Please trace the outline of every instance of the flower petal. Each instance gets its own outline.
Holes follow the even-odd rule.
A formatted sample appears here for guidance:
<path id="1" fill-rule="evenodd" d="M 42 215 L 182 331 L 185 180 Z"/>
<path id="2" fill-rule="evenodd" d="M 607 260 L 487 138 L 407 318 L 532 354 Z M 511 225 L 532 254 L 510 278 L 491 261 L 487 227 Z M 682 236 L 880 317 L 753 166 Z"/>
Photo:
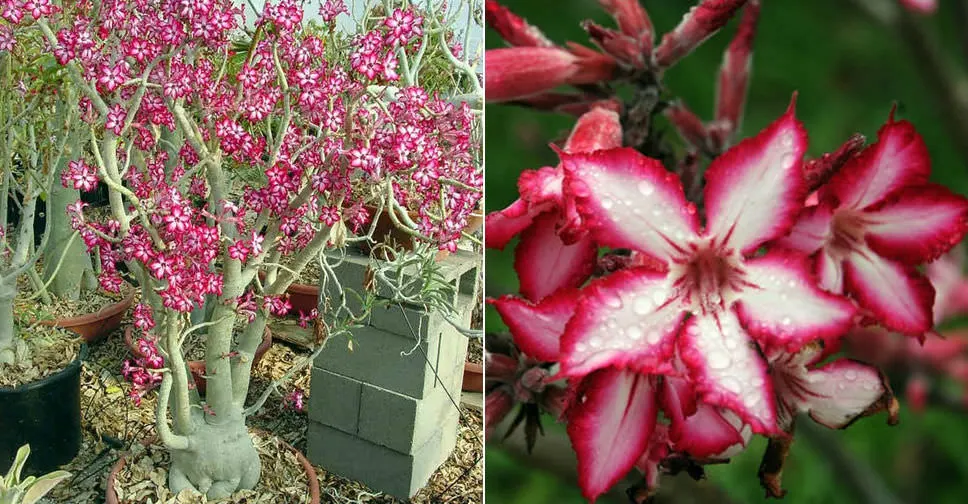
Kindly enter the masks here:
<path id="1" fill-rule="evenodd" d="M 778 434 L 772 385 L 767 378 L 767 366 L 733 312 L 717 312 L 703 316 L 695 316 L 687 321 L 679 341 L 682 360 L 690 370 L 701 398 L 706 403 L 732 410 L 757 433 L 767 435 Z"/>
<path id="2" fill-rule="evenodd" d="M 545 298 L 539 303 L 533 304 L 524 299 L 513 296 L 505 296 L 488 302 L 496 308 L 504 323 L 508 326 L 518 348 L 527 355 L 546 362 L 558 361 L 559 355 L 559 343 L 567 322 L 574 312 L 579 298 L 577 290 L 565 289 Z"/>
<path id="3" fill-rule="evenodd" d="M 793 352 L 811 341 L 842 336 L 853 324 L 855 308 L 849 300 L 823 291 L 818 287 L 805 259 L 796 253 L 775 249 L 766 255 L 746 262 L 746 281 L 753 286 L 745 288 L 736 306 L 738 314 L 745 328 L 765 346 L 779 346 Z"/>
<path id="4" fill-rule="evenodd" d="M 592 501 L 605 492 L 629 471 L 645 451 L 656 423 L 657 408 L 654 389 L 647 376 L 628 371 L 605 369 L 597 372 L 584 379 L 576 400 L 567 412 L 568 422 L 567 430 L 578 459 L 578 479 L 583 495 Z"/>
<path id="5" fill-rule="evenodd" d="M 594 270 L 597 259 L 597 246 L 590 237 L 583 238 L 571 245 L 566 245 L 556 233 L 556 226 L 559 221 L 558 212 L 546 212 L 535 219 L 532 225 L 521 234 L 521 239 L 515 250 L 515 261 L 514 266 L 520 280 L 520 292 L 530 300 L 539 301 L 546 296 L 562 288 L 577 287 L 584 283 Z"/>
<path id="6" fill-rule="evenodd" d="M 706 172 L 705 196 L 708 234 L 723 240 L 730 246 L 744 253 L 753 252 L 761 243 L 785 235 L 794 224 L 806 196 L 806 185 L 802 168 L 802 159 L 807 147 L 807 133 L 794 114 L 794 101 L 784 115 L 754 137 L 744 140 L 714 160 Z"/>
<path id="7" fill-rule="evenodd" d="M 883 204 L 865 213 L 867 243 L 877 254 L 909 264 L 918 264 L 935 260 L 961 241 L 968 229 L 968 200 L 938 185 L 928 184 L 923 186 L 909 187 L 901 190 Z"/>
<path id="8" fill-rule="evenodd" d="M 731 446 L 743 443 L 743 438 L 734 426 L 729 423 L 714 407 L 696 401 L 695 392 L 688 379 L 664 376 L 660 399 L 663 410 L 670 419 L 670 438 L 675 446 L 675 450 L 685 452 L 696 458 L 705 458 L 712 457 L 721 453 Z"/>
<path id="9" fill-rule="evenodd" d="M 545 167 L 536 170 L 524 170 L 520 175 L 517 184 L 518 189 L 522 199 L 534 205 L 544 203 L 552 202 L 557 203 L 561 201 L 562 193 L 562 184 L 564 177 L 563 171 L 559 168 Z"/>
<path id="10" fill-rule="evenodd" d="M 596 106 L 579 117 L 565 145 L 564 151 L 571 153 L 590 152 L 614 148 L 622 146 L 622 127 L 618 112 L 601 106 Z"/>
<path id="11" fill-rule="evenodd" d="M 803 386 L 807 394 L 800 404 L 800 410 L 806 412 L 817 422 L 830 428 L 845 428 L 859 418 L 885 410 L 891 411 L 890 423 L 896 423 L 896 400 L 884 376 L 874 367 L 848 359 L 839 359 L 822 367 L 808 372 L 806 381 Z"/>
<path id="12" fill-rule="evenodd" d="M 615 272 L 603 279 L 594 282 L 582 290 L 582 299 L 566 328 L 562 343 L 561 374 L 565 376 L 581 376 L 606 366 L 634 369 L 641 372 L 661 374 L 671 369 L 675 338 L 684 314 L 663 274 L 640 267 Z"/>
<path id="13" fill-rule="evenodd" d="M 698 233 L 699 225 L 695 207 L 685 199 L 680 180 L 657 161 L 628 148 L 619 148 L 594 153 L 561 155 L 565 173 L 564 191 L 567 198 L 571 197 L 586 220 L 586 224 L 593 229 L 599 243 L 612 247 L 638 250 L 665 261 L 683 252 L 682 243 Z"/>
<path id="14" fill-rule="evenodd" d="M 815 259 L 815 273 L 819 282 L 818 286 L 826 291 L 837 294 L 841 294 L 844 292 L 843 281 L 844 278 L 843 265 L 844 260 L 831 256 L 825 249 L 819 253 Z"/>
<path id="15" fill-rule="evenodd" d="M 579 71 L 579 59 L 567 51 L 554 47 L 516 47 L 492 49 L 485 52 L 486 66 L 491 70 L 486 73 L 485 86 L 487 90 L 487 101 L 492 102 L 509 101 L 552 89 L 565 83 Z"/>
<path id="16" fill-rule="evenodd" d="M 920 337 L 932 328 L 932 310 L 934 299 L 934 290 L 929 281 L 911 266 L 903 266 L 878 256 L 868 249 L 851 254 L 844 263 L 844 278 L 845 290 L 853 296 L 861 307 L 872 313 L 884 327 L 913 336 Z"/>
<path id="17" fill-rule="evenodd" d="M 828 185 L 831 192 L 839 201 L 842 207 L 857 209 L 862 209 L 880 201 L 900 188 L 926 183 L 930 172 L 930 162 L 927 148 L 923 140 L 908 121 L 893 121 L 893 117 L 878 131 L 878 141 L 847 162 L 841 170 L 833 176 Z"/>
<path id="18" fill-rule="evenodd" d="M 511 240 L 525 229 L 530 226 L 535 216 L 540 213 L 540 210 L 530 208 L 529 204 L 520 198 L 505 209 L 487 214 L 485 221 L 485 245 L 489 248 L 503 249 Z"/>
<path id="19" fill-rule="evenodd" d="M 832 207 L 824 201 L 819 204 L 808 207 L 801 212 L 789 234 L 776 241 L 780 246 L 808 254 L 812 254 L 828 243 L 832 236 Z"/>

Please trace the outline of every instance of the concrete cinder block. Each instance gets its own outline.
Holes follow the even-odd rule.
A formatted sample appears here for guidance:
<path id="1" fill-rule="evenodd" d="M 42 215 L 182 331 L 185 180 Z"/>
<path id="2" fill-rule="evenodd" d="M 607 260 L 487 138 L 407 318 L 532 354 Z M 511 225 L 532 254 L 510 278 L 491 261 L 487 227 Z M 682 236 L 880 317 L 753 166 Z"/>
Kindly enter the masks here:
<path id="1" fill-rule="evenodd" d="M 402 303 L 395 303 L 388 306 L 377 306 L 372 309 L 369 320 L 369 324 L 379 329 L 402 336 L 408 339 L 414 340 L 418 338 L 425 339 L 437 334 L 446 322 L 441 314 L 429 312 L 419 307 Z"/>
<path id="2" fill-rule="evenodd" d="M 419 342 L 369 326 L 353 329 L 353 350 L 349 352 L 346 337 L 333 338 L 315 359 L 315 366 L 353 379 L 396 391 L 417 398 L 422 398 L 433 385 L 435 376 L 428 362 L 435 364 L 438 358 L 440 338 L 438 334 L 433 337 L 423 339 Z"/>
<path id="3" fill-rule="evenodd" d="M 441 377 L 446 383 L 446 387 L 439 385 L 422 399 L 417 399 L 378 387 L 364 384 L 360 404 L 359 437 L 402 453 L 412 453 L 425 444 L 439 429 L 456 429 L 458 408 L 460 401 L 459 381 L 454 380 L 452 367 L 448 367 L 446 375 Z"/>
<path id="4" fill-rule="evenodd" d="M 408 499 L 423 487 L 441 464 L 446 460 L 456 443 L 456 428 L 451 432 L 440 429 L 422 446 L 413 453 L 404 454 L 316 422 L 309 422 L 307 456 L 312 463 L 340 476 L 361 481 L 372 489 L 402 499 Z"/>
<path id="5" fill-rule="evenodd" d="M 362 391 L 364 384 L 357 380 L 332 372 L 314 367 L 311 376 L 311 393 L 309 399 L 308 416 L 312 420 L 351 434 L 357 434 L 360 415 L 360 404 Z"/>

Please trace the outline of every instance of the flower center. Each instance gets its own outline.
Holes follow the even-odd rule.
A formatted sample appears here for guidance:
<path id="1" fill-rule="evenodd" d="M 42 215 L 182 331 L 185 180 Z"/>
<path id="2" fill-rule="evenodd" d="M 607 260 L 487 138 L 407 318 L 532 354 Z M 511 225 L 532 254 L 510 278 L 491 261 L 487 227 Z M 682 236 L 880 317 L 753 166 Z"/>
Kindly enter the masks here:
<path id="1" fill-rule="evenodd" d="M 865 222 L 861 214 L 843 210 L 835 213 L 832 219 L 832 236 L 829 242 L 830 250 L 835 257 L 841 256 L 845 256 L 863 247 L 865 243 L 864 236 Z"/>
<path id="2" fill-rule="evenodd" d="M 697 245 L 692 254 L 673 267 L 674 284 L 682 299 L 689 303 L 690 309 L 705 313 L 725 309 L 735 298 L 743 286 L 743 276 L 742 259 L 739 255 L 708 243 Z"/>

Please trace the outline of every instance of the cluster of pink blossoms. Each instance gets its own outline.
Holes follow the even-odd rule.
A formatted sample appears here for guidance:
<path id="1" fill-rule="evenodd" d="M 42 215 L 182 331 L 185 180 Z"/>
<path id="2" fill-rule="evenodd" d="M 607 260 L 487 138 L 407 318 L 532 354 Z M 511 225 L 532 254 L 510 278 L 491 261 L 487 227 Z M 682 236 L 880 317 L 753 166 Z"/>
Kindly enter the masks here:
<path id="1" fill-rule="evenodd" d="M 378 184 L 390 178 L 399 204 L 411 210 L 420 232 L 443 248 L 453 248 L 481 195 L 461 187 L 482 187 L 482 175 L 474 167 L 475 144 L 470 135 L 474 118 L 466 103 L 455 104 L 416 87 L 404 88 L 382 108 L 366 92 L 366 85 L 382 82 L 376 75 L 357 76 L 325 60 L 323 39 L 300 31 L 304 7 L 290 0 L 268 5 L 260 20 L 264 32 L 237 74 L 227 78 L 219 74 L 220 60 L 231 56 L 228 33 L 235 28 L 242 11 L 227 1 L 200 2 L 111 0 L 101 4 L 99 19 L 88 19 L 90 2 L 75 3 L 58 18 L 52 10 L 33 17 L 58 26 L 53 52 L 62 64 L 76 64 L 99 95 L 82 97 L 83 118 L 124 139 L 117 148 L 125 184 L 139 201 L 138 212 L 147 216 L 127 223 L 86 223 L 79 203 L 71 214 L 89 249 L 99 248 L 106 271 L 101 283 L 115 290 L 121 286 L 115 262 L 140 262 L 164 287 L 159 292 L 166 308 L 187 313 L 208 295 L 222 295 L 222 274 L 212 266 L 224 246 L 229 257 L 247 264 L 277 249 L 285 257 L 308 246 L 320 227 L 345 222 L 353 231 L 364 231 L 378 202 L 366 199 L 358 184 Z M 266 174 L 263 185 L 246 187 L 239 203 L 225 199 L 208 204 L 211 191 L 198 145 L 186 140 L 174 150 L 159 141 L 159 132 L 177 129 L 173 105 L 182 101 L 198 114 L 207 149 L 217 148 L 238 167 L 257 166 Z M 380 50 L 392 55 L 394 47 L 409 45 L 422 34 L 422 17 L 411 10 L 395 10 L 376 29 L 362 36 L 380 40 Z M 62 181 L 66 186 L 89 191 L 99 182 L 91 160 L 73 160 Z M 284 116 L 292 117 L 277 150 L 272 151 L 260 125 Z M 4 6 L 5 18 L 25 26 L 32 22 L 27 4 L 7 1 Z M 265 231 L 253 226 L 260 216 L 281 223 L 281 232 L 266 243 Z M 268 297 L 263 304 L 270 313 L 281 313 L 287 301 Z M 337 13 L 346 7 L 330 1 L 323 8 Z M 125 145 L 137 147 L 137 161 L 128 158 L 131 152 Z M 139 78 L 155 85 L 139 90 Z"/>
<path id="2" fill-rule="evenodd" d="M 136 406 L 140 406 L 142 397 L 149 391 L 158 386 L 162 380 L 162 374 L 157 371 L 164 367 L 164 359 L 160 354 L 154 341 L 142 338 L 137 341 L 138 356 L 134 361 L 126 360 L 122 363 L 122 376 L 133 384 L 128 396 Z"/>
<path id="3" fill-rule="evenodd" d="M 561 151 L 559 166 L 525 171 L 519 179 L 520 200 L 487 217 L 487 246 L 502 249 L 516 236 L 515 263 L 521 293 L 490 300 L 510 330 L 516 350 L 508 355 L 489 355 L 487 424 L 490 428 L 518 403 L 552 412 L 564 420 L 578 459 L 579 485 L 592 501 L 635 467 L 644 473 L 647 486 L 655 488 L 662 469 L 723 461 L 747 447 L 752 434 L 767 435 L 781 460 L 761 471 L 761 480 L 769 495 L 783 496 L 779 473 L 800 412 L 830 428 L 844 428 L 860 417 L 887 410 L 895 423 L 898 405 L 884 375 L 873 365 L 835 356 L 848 332 L 875 325 L 917 340 L 932 336 L 935 289 L 919 269 L 953 248 L 968 232 L 968 200 L 928 181 L 930 163 L 924 142 L 909 122 L 890 117 L 871 146 L 855 136 L 833 153 L 807 162 L 807 132 L 795 116 L 794 106 L 761 132 L 730 147 L 743 108 L 758 1 L 703 0 L 655 49 L 648 15 L 635 0 L 600 0 L 619 22 L 620 32 L 585 24 L 601 52 L 553 46 L 539 31 L 494 2 L 488 4 L 489 20 L 514 47 L 488 51 L 488 99 L 494 83 L 497 99 L 581 115 Z M 678 103 L 666 114 L 692 149 L 689 160 L 669 167 L 625 145 L 639 133 L 631 111 L 622 123 L 618 101 L 552 91 L 552 87 L 618 80 L 668 68 L 719 28 L 746 4 L 742 24 L 721 68 L 716 120 L 706 125 Z M 698 152 L 716 152 L 698 185 Z"/>

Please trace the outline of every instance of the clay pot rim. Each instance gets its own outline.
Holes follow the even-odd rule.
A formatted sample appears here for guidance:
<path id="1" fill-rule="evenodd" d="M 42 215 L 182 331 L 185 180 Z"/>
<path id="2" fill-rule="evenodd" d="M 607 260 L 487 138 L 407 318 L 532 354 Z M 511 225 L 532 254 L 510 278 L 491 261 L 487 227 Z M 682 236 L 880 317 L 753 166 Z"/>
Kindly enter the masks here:
<path id="1" fill-rule="evenodd" d="M 37 380 L 11 388 L 0 386 L 0 392 L 7 393 L 21 393 L 46 386 L 51 382 L 62 379 L 66 374 L 71 373 L 80 368 L 84 359 L 88 357 L 89 348 L 86 342 L 82 340 L 78 354 L 74 360 L 58 372 Z"/>
<path id="2" fill-rule="evenodd" d="M 287 292 L 292 293 L 299 295 L 313 295 L 318 296 L 320 290 L 318 286 L 309 284 L 292 283 L 287 290 Z"/>
<path id="3" fill-rule="evenodd" d="M 286 448 L 290 450 L 296 457 L 306 474 L 309 481 L 310 499 L 312 504 L 320 504 L 321 494 L 319 484 L 318 476 L 315 469 L 306 457 L 297 449 L 278 436 L 269 432 L 258 429 L 252 429 L 257 432 L 274 437 Z M 116 476 L 125 466 L 128 452 L 123 452 L 109 473 L 105 493 L 106 504 L 120 504 L 114 489 L 114 484 Z M 151 444 L 156 440 L 155 436 L 141 441 L 142 445 L 147 446 Z"/>
<path id="4" fill-rule="evenodd" d="M 59 327 L 68 329 L 74 327 L 92 324 L 108 319 L 125 311 L 133 304 L 137 289 L 131 288 L 129 293 L 122 300 L 115 303 L 104 306 L 98 312 L 46 321 L 40 321 L 42 325 Z"/>
<path id="5" fill-rule="evenodd" d="M 465 361 L 463 371 L 463 380 L 461 384 L 461 390 L 468 392 L 483 392 L 484 374 L 483 365 L 481 364 L 468 361 Z M 475 381 L 479 382 L 479 386 L 477 383 L 469 384 L 467 379 L 468 375 L 474 377 Z"/>

